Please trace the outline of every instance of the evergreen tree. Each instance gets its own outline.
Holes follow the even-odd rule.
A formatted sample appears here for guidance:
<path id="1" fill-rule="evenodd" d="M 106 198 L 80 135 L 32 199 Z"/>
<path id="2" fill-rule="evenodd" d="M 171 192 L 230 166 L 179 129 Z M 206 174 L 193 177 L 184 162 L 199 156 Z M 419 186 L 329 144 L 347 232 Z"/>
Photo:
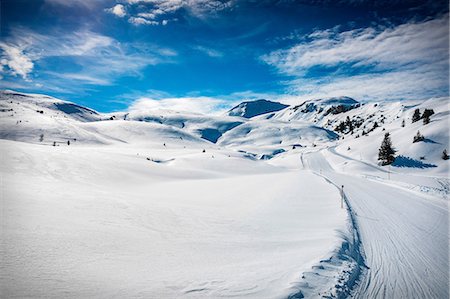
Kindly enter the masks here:
<path id="1" fill-rule="evenodd" d="M 347 126 L 349 131 L 353 131 L 353 124 L 349 117 L 350 116 L 347 116 L 346 121 L 346 126 Z"/>
<path id="2" fill-rule="evenodd" d="M 386 133 L 379 150 L 378 160 L 382 161 L 381 162 L 381 165 L 389 165 L 393 163 L 395 159 L 395 150 L 392 146 L 392 144 L 389 133 Z"/>
<path id="3" fill-rule="evenodd" d="M 425 109 L 423 115 L 422 114 L 423 124 L 425 125 L 429 123 L 430 123 L 430 116 L 434 114 L 434 111 L 431 109 Z"/>
<path id="4" fill-rule="evenodd" d="M 449 160 L 450 157 L 449 156 L 446 149 L 445 148 L 442 154 L 442 159 L 445 160 Z"/>
<path id="5" fill-rule="evenodd" d="M 40 134 L 39 141 L 42 142 L 43 142 L 44 138 L 44 134 Z"/>
<path id="6" fill-rule="evenodd" d="M 421 118 L 424 118 L 429 117 L 434 114 L 434 110 L 432 109 L 425 109 L 423 113 Z"/>
<path id="7" fill-rule="evenodd" d="M 421 119 L 420 109 L 419 111 L 419 109 L 415 109 L 414 113 L 412 117 L 412 123 L 416 122 Z"/>
<path id="8" fill-rule="evenodd" d="M 419 142 L 424 140 L 425 139 L 423 135 L 420 134 L 420 131 L 417 131 L 417 133 L 414 137 L 413 139 L 413 143 Z"/>
<path id="9" fill-rule="evenodd" d="M 339 132 L 343 132 L 345 129 L 345 124 L 342 120 L 337 127 L 336 126 L 335 131 Z"/>

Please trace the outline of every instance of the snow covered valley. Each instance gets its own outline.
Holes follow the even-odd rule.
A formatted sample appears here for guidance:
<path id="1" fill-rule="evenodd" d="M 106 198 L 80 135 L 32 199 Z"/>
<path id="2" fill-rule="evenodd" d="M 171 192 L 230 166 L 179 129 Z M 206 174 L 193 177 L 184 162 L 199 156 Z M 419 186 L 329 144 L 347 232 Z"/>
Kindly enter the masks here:
<path id="1" fill-rule="evenodd" d="M 448 227 L 449 161 L 441 158 L 442 151 L 449 148 L 449 99 L 432 99 L 426 102 L 362 104 L 348 98 L 312 101 L 295 107 L 257 108 L 265 113 L 255 115 L 244 104 L 226 115 L 211 116 L 175 111 L 130 111 L 104 114 L 50 97 L 3 91 L 0 96 L 0 124 L 2 237 L 0 275 L 1 296 L 5 298 L 223 298 L 449 298 Z M 377 151 L 386 132 L 390 132 L 399 158 L 390 166 L 377 165 Z M 434 109 L 430 124 L 410 121 L 414 110 Z M 418 129 L 426 139 L 412 143 Z"/>

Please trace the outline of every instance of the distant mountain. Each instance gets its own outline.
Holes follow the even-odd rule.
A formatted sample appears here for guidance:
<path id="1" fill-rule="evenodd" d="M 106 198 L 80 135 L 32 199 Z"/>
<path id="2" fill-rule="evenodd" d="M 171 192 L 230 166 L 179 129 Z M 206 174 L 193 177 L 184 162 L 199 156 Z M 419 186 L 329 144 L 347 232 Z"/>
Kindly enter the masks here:
<path id="1" fill-rule="evenodd" d="M 393 166 L 409 169 L 412 173 L 418 169 L 447 175 L 449 167 L 448 161 L 442 159 L 443 150 L 449 151 L 448 119 L 450 114 L 448 107 L 448 98 L 437 98 L 426 100 L 413 100 L 372 102 L 360 103 L 348 97 L 329 98 L 306 101 L 299 105 L 289 107 L 279 103 L 262 100 L 242 103 L 229 111 L 227 115 L 208 115 L 168 110 L 128 111 L 109 113 L 101 113 L 80 105 L 44 95 L 22 93 L 14 91 L 0 91 L 0 139 L 13 140 L 44 145 L 65 144 L 69 141 L 78 145 L 89 144 L 133 144 L 149 146 L 184 146 L 204 149 L 212 148 L 213 144 L 221 148 L 233 149 L 254 159 L 280 158 L 303 147 L 330 146 L 342 154 L 349 156 L 353 159 L 369 161 L 375 165 L 377 161 L 378 149 L 386 133 L 390 133 L 393 145 L 399 158 Z M 418 108 L 422 115 L 426 110 L 434 110 L 429 123 L 424 124 L 422 119 L 413 123 L 412 116 Z M 412 142 L 419 131 L 424 138 L 418 142 Z"/>
<path id="2" fill-rule="evenodd" d="M 349 97 L 344 96 L 340 97 L 335 97 L 320 99 L 308 100 L 299 105 L 288 107 L 290 108 L 276 113 L 273 117 L 277 119 L 288 121 L 295 120 L 304 120 L 316 123 L 324 119 L 333 118 L 335 115 L 339 118 L 341 114 L 361 106 L 361 103 Z"/>
<path id="3" fill-rule="evenodd" d="M 267 113 L 279 111 L 285 109 L 289 105 L 285 105 L 278 102 L 268 101 L 269 100 L 259 99 L 261 100 L 243 102 L 229 110 L 228 113 L 229 116 L 240 116 L 246 118 L 250 118 Z"/>

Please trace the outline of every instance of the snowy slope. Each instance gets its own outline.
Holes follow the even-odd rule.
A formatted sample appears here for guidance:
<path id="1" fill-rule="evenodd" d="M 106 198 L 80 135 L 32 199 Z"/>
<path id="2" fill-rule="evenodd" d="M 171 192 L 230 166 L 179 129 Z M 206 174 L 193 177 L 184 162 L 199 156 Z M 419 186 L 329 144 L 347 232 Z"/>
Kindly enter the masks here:
<path id="1" fill-rule="evenodd" d="M 293 122 L 289 123 L 272 119 L 267 120 L 263 119 L 258 119 L 241 125 L 225 133 L 219 141 L 218 145 L 249 151 L 255 153 L 269 153 L 264 149 L 273 150 L 282 150 L 287 151 L 292 149 L 293 147 L 312 146 L 317 143 L 326 143 L 335 140 L 339 135 L 329 130 L 311 124 L 306 122 Z"/>
<path id="2" fill-rule="evenodd" d="M 349 295 L 359 298 L 448 298 L 448 199 L 450 188 L 448 162 L 439 157 L 449 142 L 449 100 L 445 98 L 416 101 L 361 103 L 346 97 L 308 101 L 299 105 L 247 118 L 243 108 L 240 116 L 215 116 L 170 110 L 128 111 L 103 114 L 75 104 L 46 96 L 4 91 L 0 94 L 0 172 L 2 179 L 2 260 L 0 274 L 1 293 L 7 297 L 69 297 L 248 298 L 344 298 Z M 399 158 L 393 166 L 377 166 L 377 150 L 386 131 L 390 133 Z M 410 123 L 414 109 L 434 109 L 430 124 Z M 341 209 L 340 185 L 345 185 L 345 209 Z M 426 137 L 424 141 L 411 143 L 418 130 Z"/>
<path id="3" fill-rule="evenodd" d="M 311 122 L 323 124 L 323 120 L 338 115 L 356 108 L 360 107 L 360 103 L 353 99 L 348 97 L 334 97 L 332 98 L 309 100 L 304 102 L 299 105 L 292 106 L 275 114 L 273 118 L 287 121 L 298 120 L 307 120 Z"/>
<path id="4" fill-rule="evenodd" d="M 320 151 L 305 156 L 304 160 L 307 167 L 320 173 L 338 186 L 345 185 L 344 189 L 358 225 L 363 246 L 362 253 L 365 258 L 365 265 L 359 283 L 354 288 L 352 297 L 357 298 L 448 298 L 449 294 L 448 225 L 448 201 L 436 198 L 403 188 L 394 182 L 387 182 L 359 176 L 357 172 L 341 170 L 337 172 L 340 163 L 346 163 L 346 159 L 328 152 L 326 160 Z M 327 160 L 334 164 L 332 168 Z M 380 170 L 377 175 L 384 175 Z"/>
<path id="5" fill-rule="evenodd" d="M 6 297 L 43 297 L 50 298 L 73 297 L 109 298 L 114 297 L 205 298 L 218 297 L 259 298 L 263 297 L 282 298 L 290 294 L 292 284 L 315 263 L 328 256 L 338 246 L 342 239 L 336 230 L 345 231 L 346 210 L 339 210 L 338 194 L 322 179 L 311 174 L 288 171 L 256 161 L 235 157 L 216 151 L 204 154 L 187 149 L 156 149 L 132 146 L 105 146 L 84 148 L 80 146 L 53 147 L 1 140 L 3 191 L 2 256 L 6 262 L 1 265 L 2 294 Z M 157 157 L 168 162 L 156 163 L 145 157 Z M 312 185 L 317 186 L 317 191 L 305 191 Z"/>
<path id="6" fill-rule="evenodd" d="M 442 153 L 444 149 L 450 150 L 449 140 L 450 114 L 449 98 L 435 98 L 424 101 L 407 100 L 394 102 L 389 101 L 374 103 L 357 103 L 352 99 L 343 97 L 323 100 L 308 101 L 298 106 L 289 108 L 275 114 L 272 119 L 278 119 L 291 122 L 302 121 L 308 121 L 339 134 L 343 140 L 338 141 L 337 151 L 358 160 L 363 160 L 377 165 L 378 151 L 385 133 L 389 132 L 394 146 L 397 151 L 396 155 L 401 156 L 395 164 L 394 171 L 405 172 L 435 173 L 441 175 L 446 175 L 449 171 L 449 162 L 441 159 Z M 424 126 L 422 120 L 412 123 L 411 119 L 415 109 L 420 109 L 421 113 L 426 109 L 433 109 L 435 114 L 431 116 L 431 123 Z M 426 138 L 423 142 L 413 143 L 413 138 L 419 131 Z M 336 110 L 340 105 L 346 107 L 343 112 L 338 113 L 326 112 Z M 342 123 L 342 131 L 337 127 Z M 404 120 L 405 126 L 401 127 Z M 348 125 L 350 121 L 352 128 Z"/>
<path id="7" fill-rule="evenodd" d="M 448 99 L 438 98 L 440 99 L 431 99 L 422 103 L 411 103 L 411 106 L 406 103 L 394 103 L 381 105 L 377 114 L 385 117 L 384 124 L 380 122 L 380 127 L 376 129 L 367 135 L 356 139 L 357 131 L 352 135 L 347 135 L 338 148 L 337 146 L 337 151 L 350 156 L 356 159 L 362 159 L 376 165 L 378 156 L 378 149 L 383 139 L 386 132 L 390 132 L 393 145 L 397 151 L 396 155 L 401 156 L 391 169 L 395 172 L 435 173 L 445 177 L 449 172 L 449 161 L 445 161 L 441 158 L 444 148 L 448 151 L 450 147 L 449 140 L 449 103 Z M 412 123 L 411 119 L 414 109 L 419 109 L 423 112 L 426 109 L 433 109 L 436 113 L 430 117 L 430 124 L 424 125 L 422 120 Z M 424 141 L 413 143 L 413 137 L 419 132 L 426 138 Z M 405 120 L 405 127 L 402 127 L 402 120 Z M 349 146 L 351 150 L 347 150 Z"/>
<path id="8" fill-rule="evenodd" d="M 26 94 L 9 91 L 2 91 L 0 94 L 0 138 L 4 139 L 17 140 L 31 142 L 39 142 L 43 133 L 43 142 L 47 144 L 55 142 L 62 143 L 76 139 L 81 142 L 88 143 L 108 143 L 108 140 L 102 136 L 96 135 L 80 127 L 80 125 L 85 122 L 100 120 L 103 116 L 92 110 L 67 102 L 47 96 Z"/>
<path id="9" fill-rule="evenodd" d="M 221 116 L 210 116 L 196 113 L 182 112 L 167 110 L 153 110 L 149 111 L 131 111 L 123 115 L 123 118 L 127 120 L 142 121 L 146 122 L 162 124 L 175 127 L 176 128 L 182 129 L 211 142 L 216 143 L 219 138 L 227 131 L 242 124 L 245 120 L 237 117 Z"/>
<path id="10" fill-rule="evenodd" d="M 252 101 L 247 101 L 243 102 L 229 110 L 227 114 L 231 116 L 238 116 L 246 118 L 251 118 L 256 116 L 278 111 L 285 109 L 289 105 L 282 104 L 278 102 L 269 101 L 267 100 L 262 99 L 258 100 Z"/>

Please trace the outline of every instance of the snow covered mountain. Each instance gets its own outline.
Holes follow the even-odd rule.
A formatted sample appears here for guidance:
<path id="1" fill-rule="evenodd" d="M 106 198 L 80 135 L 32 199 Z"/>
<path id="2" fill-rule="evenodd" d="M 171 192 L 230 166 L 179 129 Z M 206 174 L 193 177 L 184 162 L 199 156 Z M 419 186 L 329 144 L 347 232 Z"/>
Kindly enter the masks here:
<path id="1" fill-rule="evenodd" d="M 288 151 L 297 146 L 337 145 L 337 150 L 359 159 L 363 158 L 377 165 L 377 152 L 385 133 L 390 133 L 399 158 L 394 166 L 414 169 L 418 167 L 423 171 L 444 173 L 448 172 L 448 163 L 441 159 L 442 153 L 445 149 L 449 150 L 448 123 L 449 108 L 446 98 L 431 99 L 425 102 L 415 101 L 369 103 L 360 103 L 353 99 L 346 97 L 312 100 L 306 101 L 294 107 L 263 100 L 244 102 L 230 110 L 229 114 L 238 116 L 214 116 L 166 110 L 132 111 L 103 114 L 69 102 L 42 95 L 25 94 L 11 91 L 2 91 L 0 95 L 1 119 L 0 138 L 38 143 L 61 143 L 76 139 L 78 143 L 97 144 L 132 143 L 171 143 L 181 140 L 205 145 L 210 143 L 252 152 L 260 155 L 269 154 L 274 151 Z M 423 112 L 427 109 L 432 109 L 434 113 L 429 124 L 424 125 L 422 120 L 412 123 L 412 116 L 416 108 Z M 422 141 L 413 143 L 413 139 L 418 131 L 425 137 Z M 44 140 L 40 141 L 42 134 Z"/>
<path id="2" fill-rule="evenodd" d="M 5 246 L 2 253 L 7 262 L 0 264 L 2 292 L 8 297 L 71 297 L 250 298 L 373 298 L 443 298 L 448 297 L 448 231 L 449 161 L 442 158 L 443 150 L 449 150 L 449 98 L 437 98 L 424 101 L 361 103 L 347 97 L 313 100 L 291 106 L 265 101 L 245 102 L 230 110 L 230 115 L 215 116 L 167 110 L 131 111 L 103 113 L 52 97 L 8 91 L 0 91 L 0 141 L 3 217 L 2 230 Z M 397 158 L 391 166 L 378 166 L 378 150 L 386 132 L 390 134 Z M 417 108 L 421 117 L 428 111 L 430 121 L 412 119 Z"/>
<path id="3" fill-rule="evenodd" d="M 247 101 L 243 102 L 229 110 L 227 115 L 234 116 L 240 116 L 246 118 L 251 118 L 260 115 L 278 111 L 284 109 L 289 106 L 276 102 L 261 99 L 259 100 L 251 101 Z"/>

